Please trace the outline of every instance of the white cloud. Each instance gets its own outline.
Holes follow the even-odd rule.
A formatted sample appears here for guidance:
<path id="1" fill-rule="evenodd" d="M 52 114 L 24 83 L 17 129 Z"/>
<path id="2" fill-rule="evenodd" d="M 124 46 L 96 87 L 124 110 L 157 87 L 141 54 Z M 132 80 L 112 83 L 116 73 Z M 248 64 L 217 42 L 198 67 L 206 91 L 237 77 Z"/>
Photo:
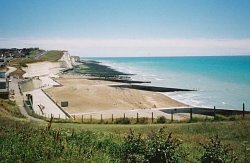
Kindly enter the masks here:
<path id="1" fill-rule="evenodd" d="M 16 47 L 20 48 L 27 47 L 39 47 L 43 49 L 58 49 L 69 50 L 72 54 L 76 55 L 87 56 L 169 56 L 192 55 L 250 55 L 250 39 L 207 39 L 199 38 L 187 39 L 183 38 L 165 39 L 8 39 L 0 38 L 0 48 L 9 48 Z"/>

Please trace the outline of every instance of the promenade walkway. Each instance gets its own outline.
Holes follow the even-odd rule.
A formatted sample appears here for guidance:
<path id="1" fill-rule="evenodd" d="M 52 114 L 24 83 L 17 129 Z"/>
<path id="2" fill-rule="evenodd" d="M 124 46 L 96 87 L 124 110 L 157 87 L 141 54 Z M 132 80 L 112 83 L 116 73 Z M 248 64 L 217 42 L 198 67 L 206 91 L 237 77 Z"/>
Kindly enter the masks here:
<path id="1" fill-rule="evenodd" d="M 67 118 L 67 113 L 63 111 L 60 107 L 45 94 L 42 89 L 45 89 L 60 85 L 60 84 L 56 82 L 51 78 L 54 77 L 58 77 L 57 75 L 60 71 L 64 69 L 59 62 L 38 62 L 40 63 L 29 64 L 25 74 L 22 76 L 28 78 L 37 77 L 41 80 L 41 84 L 39 88 L 28 92 L 24 92 L 24 94 L 31 94 L 33 98 L 33 109 L 36 114 L 48 117 L 52 116 L 56 118 Z M 70 59 L 69 55 L 66 51 L 60 61 L 66 63 L 63 65 L 67 65 L 68 66 L 64 68 L 68 68 L 69 65 L 70 67 Z"/>

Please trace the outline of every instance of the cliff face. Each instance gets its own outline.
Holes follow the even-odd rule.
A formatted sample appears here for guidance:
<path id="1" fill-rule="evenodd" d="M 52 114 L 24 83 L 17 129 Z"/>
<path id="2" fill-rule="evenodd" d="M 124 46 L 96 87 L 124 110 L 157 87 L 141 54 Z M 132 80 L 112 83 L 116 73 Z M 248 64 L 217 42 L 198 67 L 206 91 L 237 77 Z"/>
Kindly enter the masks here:
<path id="1" fill-rule="evenodd" d="M 68 51 L 65 51 L 62 57 L 59 61 L 61 61 L 61 67 L 64 68 L 70 69 L 73 68 L 73 63 L 71 59 L 71 57 Z"/>
<path id="2" fill-rule="evenodd" d="M 71 61 L 72 65 L 77 65 L 77 62 L 80 62 L 80 57 L 78 56 L 71 56 L 70 59 L 71 57 Z"/>

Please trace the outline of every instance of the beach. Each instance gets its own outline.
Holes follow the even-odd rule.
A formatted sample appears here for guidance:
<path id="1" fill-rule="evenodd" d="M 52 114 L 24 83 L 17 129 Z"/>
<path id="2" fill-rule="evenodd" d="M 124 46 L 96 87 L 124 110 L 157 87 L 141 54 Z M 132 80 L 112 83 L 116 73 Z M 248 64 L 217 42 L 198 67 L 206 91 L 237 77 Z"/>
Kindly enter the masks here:
<path id="1" fill-rule="evenodd" d="M 126 116 L 135 118 L 139 115 L 141 117 L 152 117 L 152 113 L 155 117 L 164 116 L 171 120 L 171 109 L 175 115 L 175 120 L 179 120 L 189 118 L 190 108 L 194 106 L 183 100 L 176 99 L 169 95 L 176 94 L 179 98 L 186 94 L 198 94 L 203 92 L 180 87 L 156 87 L 155 82 L 151 83 L 150 82 L 155 80 L 146 80 L 150 78 L 144 78 L 129 72 L 118 70 L 114 67 L 108 66 L 94 60 L 84 60 L 73 65 L 70 60 L 69 54 L 67 52 L 58 62 L 43 62 L 28 64 L 28 67 L 24 69 L 26 72 L 23 77 L 29 78 L 21 86 L 27 94 L 32 94 L 34 97 L 34 103 L 33 108 L 39 114 L 43 114 L 40 106 L 45 107 L 44 111 L 46 115 L 53 115 L 56 117 L 81 117 L 90 118 L 90 114 L 94 118 L 98 119 L 102 116 L 103 120 L 112 116 L 117 118 Z M 211 116 L 213 114 L 204 112 L 195 113 Z M 197 82 L 197 81 L 189 79 L 191 80 L 185 80 L 186 83 Z M 161 76 L 152 76 L 158 80 Z M 65 101 L 68 105 L 66 106 L 62 105 Z M 179 112 L 175 109 L 185 109 Z M 199 110 L 199 106 L 195 106 L 197 111 Z M 180 78 L 174 80 L 184 80 Z M 173 83 L 168 83 L 168 85 L 173 85 Z M 191 97 L 189 101 L 193 101 Z M 200 106 L 202 109 L 206 107 Z M 207 108 L 211 110 L 211 106 Z M 140 73 L 141 76 L 144 74 Z"/>
<path id="2" fill-rule="evenodd" d="M 166 95 L 176 100 L 192 106 L 213 108 L 215 106 L 222 109 L 231 109 L 242 110 L 242 103 L 244 103 L 248 106 L 250 106 L 249 98 L 250 96 L 250 76 L 248 75 L 250 72 L 250 56 L 191 56 L 189 57 L 97 57 L 81 58 L 84 59 L 95 60 L 100 62 L 122 72 L 136 74 L 131 77 L 135 80 L 139 80 L 152 81 L 149 85 L 165 87 L 171 87 L 196 90 L 198 91 L 178 92 L 167 92 Z"/>
<path id="3" fill-rule="evenodd" d="M 55 117 L 67 118 L 67 116 L 76 117 L 89 116 L 90 114 L 94 118 L 100 118 L 101 114 L 104 119 L 113 116 L 117 118 L 122 117 L 126 114 L 126 117 L 136 117 L 138 113 L 142 117 L 151 117 L 153 112 L 155 117 L 164 116 L 170 119 L 170 115 L 161 111 L 163 109 L 188 107 L 185 104 L 170 98 L 162 93 L 150 91 L 131 89 L 130 88 L 114 87 L 125 83 L 123 83 L 96 79 L 94 81 L 91 76 L 74 73 L 72 74 L 62 73 L 63 70 L 72 69 L 72 65 L 70 62 L 70 57 L 68 53 L 65 53 L 61 59 L 57 62 L 41 62 L 29 64 L 27 68 L 23 68 L 26 73 L 22 76 L 25 77 L 24 82 L 20 85 L 25 94 L 29 94 L 33 95 L 33 109 L 37 114 L 45 116 L 53 115 Z M 68 102 L 68 107 L 63 107 L 61 106 L 61 102 Z M 176 115 L 176 119 L 181 119 L 184 117 Z M 108 69 L 107 72 L 116 72 Z M 94 66 L 98 66 L 99 64 L 95 62 Z"/>
<path id="4" fill-rule="evenodd" d="M 116 82 L 105 81 L 99 80 L 89 80 L 85 78 L 73 77 L 69 75 L 62 75 L 61 78 L 55 80 L 62 85 L 59 87 L 52 87 L 45 90 L 47 94 L 57 102 L 68 101 L 69 106 L 64 108 L 66 112 L 72 115 L 78 115 L 90 113 L 104 113 L 109 110 L 110 114 L 114 114 L 118 116 L 117 114 L 123 114 L 125 112 L 136 110 L 146 110 L 144 111 L 153 110 L 159 110 L 160 108 L 179 107 L 183 107 L 187 105 L 172 99 L 162 94 L 156 92 L 152 92 L 146 91 L 112 87 L 110 86 L 120 84 Z M 163 111 L 161 115 L 164 115 Z M 137 116 L 135 114 L 133 117 Z"/>

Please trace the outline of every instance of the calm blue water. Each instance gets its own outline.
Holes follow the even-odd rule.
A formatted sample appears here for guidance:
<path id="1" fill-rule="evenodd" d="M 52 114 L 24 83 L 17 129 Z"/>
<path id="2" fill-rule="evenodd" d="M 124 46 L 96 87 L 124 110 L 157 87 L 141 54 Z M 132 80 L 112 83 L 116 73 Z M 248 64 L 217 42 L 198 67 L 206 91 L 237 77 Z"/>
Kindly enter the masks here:
<path id="1" fill-rule="evenodd" d="M 92 59 L 104 62 L 103 63 L 123 72 L 133 73 L 137 74 L 132 78 L 142 80 L 148 80 L 152 81 L 151 85 L 194 89 L 199 90 L 195 92 L 181 92 L 167 93 L 170 97 L 191 105 L 198 106 L 207 106 L 211 107 L 215 105 L 220 108 L 241 109 L 243 101 L 246 104 L 247 110 L 250 110 L 250 56 L 221 56 L 213 57 L 208 57 L 128 57 L 106 58 L 82 58 L 85 59 Z"/>

